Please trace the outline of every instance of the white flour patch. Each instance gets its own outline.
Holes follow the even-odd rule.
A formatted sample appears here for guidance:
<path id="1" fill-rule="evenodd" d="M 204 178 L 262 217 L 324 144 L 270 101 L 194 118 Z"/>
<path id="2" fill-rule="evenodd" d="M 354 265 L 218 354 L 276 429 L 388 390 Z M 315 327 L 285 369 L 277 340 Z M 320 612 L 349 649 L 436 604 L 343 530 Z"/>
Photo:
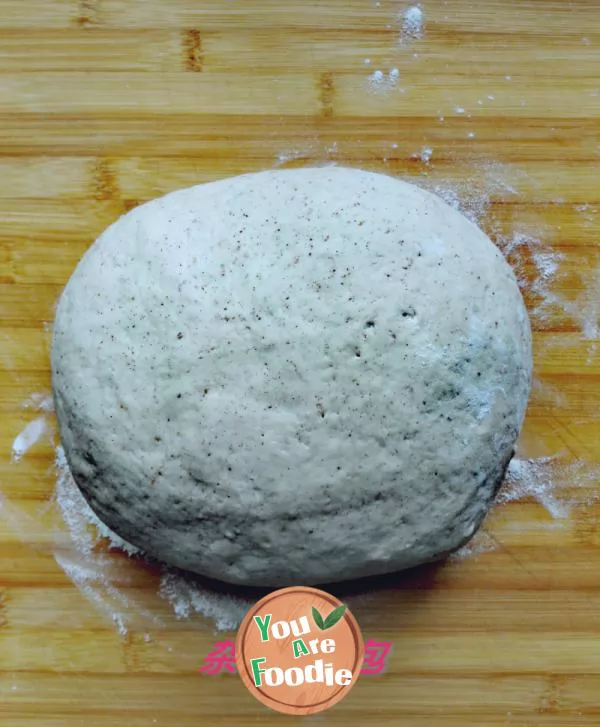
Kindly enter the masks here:
<path id="1" fill-rule="evenodd" d="M 224 631 L 234 630 L 238 627 L 246 613 L 253 603 L 252 599 L 246 599 L 231 595 L 223 595 L 217 597 L 202 586 L 197 584 L 193 576 L 174 573 L 165 568 L 161 578 L 160 595 L 170 603 L 177 618 L 186 619 L 195 613 L 203 616 L 213 621 L 217 630 Z"/>
<path id="2" fill-rule="evenodd" d="M 555 478 L 552 466 L 555 460 L 554 456 L 535 459 L 513 459 L 509 466 L 505 483 L 496 500 L 498 504 L 521 500 L 527 498 L 533 498 L 543 506 L 553 518 L 563 519 L 569 516 L 569 509 L 566 504 L 558 500 L 553 492 Z"/>
<path id="3" fill-rule="evenodd" d="M 532 253 L 532 257 L 542 280 L 547 280 L 553 276 L 557 272 L 560 260 L 563 258 L 559 253 L 539 250 Z"/>
<path id="4" fill-rule="evenodd" d="M 97 541 L 90 526 L 95 517 L 73 479 L 69 470 L 63 448 L 59 446 L 56 451 L 55 462 L 57 477 L 54 495 L 54 499 L 74 544 L 77 553 L 83 556 L 91 554 Z"/>
<path id="5" fill-rule="evenodd" d="M 18 434 L 13 443 L 12 448 L 12 460 L 17 463 L 27 451 L 46 436 L 52 430 L 45 416 L 41 416 L 28 423 L 24 429 Z"/>
<path id="6" fill-rule="evenodd" d="M 521 250 L 524 246 L 529 247 L 535 247 L 539 246 L 540 242 L 537 238 L 531 235 L 520 232 L 515 232 L 510 238 L 500 238 L 498 242 L 506 258 L 516 251 Z"/>
<path id="7" fill-rule="evenodd" d="M 425 15 L 423 10 L 420 5 L 412 5 L 401 12 L 398 17 L 398 22 L 400 26 L 400 37 L 399 41 L 402 46 L 412 41 L 422 39 L 424 35 L 424 29 Z"/>
<path id="8" fill-rule="evenodd" d="M 478 224 L 487 212 L 490 205 L 490 191 L 489 187 L 474 188 L 467 182 L 462 182 L 444 183 L 439 183 L 432 185 L 426 185 L 452 207 L 460 211 L 469 219 L 474 223 Z"/>
<path id="9" fill-rule="evenodd" d="M 121 550 L 129 555 L 134 555 L 140 553 L 139 549 L 122 539 L 102 523 L 87 503 L 73 479 L 70 472 L 65 454 L 62 446 L 57 446 L 56 451 L 55 464 L 57 476 L 54 499 L 78 552 L 82 555 L 90 555 L 100 539 L 105 539 L 108 547 Z"/>
<path id="10" fill-rule="evenodd" d="M 368 87 L 371 92 L 388 92 L 397 88 L 400 75 L 400 72 L 398 68 L 393 68 L 387 73 L 379 69 L 378 69 L 368 76 Z"/>
<path id="11" fill-rule="evenodd" d="M 526 498 L 533 499 L 543 506 L 554 519 L 567 519 L 575 507 L 588 506 L 600 499 L 600 493 L 595 489 L 600 475 L 600 466 L 580 461 L 563 461 L 559 455 L 526 459 L 514 458 L 509 466 L 505 483 L 495 500 L 499 504 L 520 501 Z"/>
<path id="12" fill-rule="evenodd" d="M 433 153 L 433 149 L 430 147 L 425 147 L 421 150 L 420 157 L 421 161 L 426 164 L 429 164 L 430 161 Z"/>

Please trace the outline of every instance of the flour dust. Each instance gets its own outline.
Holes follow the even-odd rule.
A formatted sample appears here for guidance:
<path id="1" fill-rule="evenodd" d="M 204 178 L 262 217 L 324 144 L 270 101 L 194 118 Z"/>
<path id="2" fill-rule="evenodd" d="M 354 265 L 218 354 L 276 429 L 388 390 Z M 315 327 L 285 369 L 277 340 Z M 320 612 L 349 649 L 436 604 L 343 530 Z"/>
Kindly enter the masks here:
<path id="1" fill-rule="evenodd" d="M 412 5 L 400 12 L 397 21 L 400 28 L 400 36 L 399 40 L 400 44 L 405 45 L 414 40 L 419 40 L 423 38 L 425 17 L 424 11 L 420 5 Z"/>
<path id="2" fill-rule="evenodd" d="M 378 69 L 368 76 L 368 84 L 369 90 L 373 92 L 390 91 L 398 87 L 400 75 L 399 69 L 394 67 L 387 72 Z"/>
<path id="3" fill-rule="evenodd" d="M 598 485 L 600 477 L 600 465 L 581 461 L 569 461 L 557 455 L 534 458 L 525 458 L 515 457 L 510 463 L 504 484 L 496 498 L 495 508 L 514 502 L 532 501 L 538 503 L 552 519 L 548 521 L 531 523 L 521 527 L 528 530 L 534 529 L 555 530 L 566 527 L 574 509 L 589 507 L 600 500 Z M 450 556 L 450 560 L 456 561 L 495 551 L 504 546 L 483 527 L 471 541 Z"/>
<path id="4" fill-rule="evenodd" d="M 554 519 L 567 519 L 574 508 L 593 504 L 600 496 L 600 492 L 596 492 L 594 487 L 600 473 L 599 468 L 580 461 L 564 461 L 558 456 L 548 456 L 535 459 L 513 459 L 509 466 L 505 484 L 497 498 L 498 504 L 520 501 L 525 497 L 532 498 L 545 508 Z"/>
<path id="5" fill-rule="evenodd" d="M 27 452 L 31 447 L 41 440 L 44 436 L 48 434 L 50 430 L 47 420 L 45 416 L 40 416 L 28 423 L 15 439 L 12 446 L 12 460 L 17 463 Z"/>

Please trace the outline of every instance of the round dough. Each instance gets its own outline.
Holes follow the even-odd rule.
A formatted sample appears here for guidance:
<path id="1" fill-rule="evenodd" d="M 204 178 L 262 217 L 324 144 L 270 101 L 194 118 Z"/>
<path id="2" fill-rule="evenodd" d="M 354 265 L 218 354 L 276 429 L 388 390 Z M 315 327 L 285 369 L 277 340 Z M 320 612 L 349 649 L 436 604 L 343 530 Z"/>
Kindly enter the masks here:
<path id="1" fill-rule="evenodd" d="M 512 269 L 484 233 L 434 195 L 390 177 L 347 168 L 327 167 L 263 172 L 181 190 L 136 208 L 112 225 L 85 254 L 62 295 L 57 311 L 52 351 L 53 387 L 62 440 L 74 478 L 94 511 L 115 532 L 160 560 L 223 581 L 255 585 L 315 584 L 393 571 L 439 558 L 467 541 L 479 526 L 504 475 L 523 420 L 531 381 L 531 332 L 526 311 Z"/>

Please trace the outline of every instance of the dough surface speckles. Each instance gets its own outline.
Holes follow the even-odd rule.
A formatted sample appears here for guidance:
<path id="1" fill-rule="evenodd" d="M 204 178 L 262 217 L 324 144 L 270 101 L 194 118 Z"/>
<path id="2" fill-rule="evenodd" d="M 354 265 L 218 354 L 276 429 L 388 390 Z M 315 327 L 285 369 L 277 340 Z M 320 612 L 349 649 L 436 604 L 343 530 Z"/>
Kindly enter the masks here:
<path id="1" fill-rule="evenodd" d="M 329 167 L 256 173 L 178 191 L 132 210 L 105 231 L 84 256 L 60 298 L 52 348 L 53 387 L 62 440 L 73 476 L 93 510 L 114 532 L 162 561 L 224 581 L 256 585 L 312 584 L 393 571 L 437 558 L 463 544 L 478 528 L 501 481 L 523 421 L 531 380 L 531 335 L 527 314 L 512 270 L 484 233 L 433 194 L 387 176 L 346 168 Z"/>

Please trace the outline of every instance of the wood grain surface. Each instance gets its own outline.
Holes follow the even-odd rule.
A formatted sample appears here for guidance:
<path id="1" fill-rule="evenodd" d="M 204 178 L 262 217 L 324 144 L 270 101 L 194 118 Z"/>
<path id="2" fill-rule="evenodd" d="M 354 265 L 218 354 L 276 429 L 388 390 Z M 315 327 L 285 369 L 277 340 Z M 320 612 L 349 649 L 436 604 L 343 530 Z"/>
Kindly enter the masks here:
<path id="1" fill-rule="evenodd" d="M 9 727 L 128 727 L 321 723 L 329 725 L 401 725 L 405 727 L 587 727 L 600 722 L 600 552 L 599 546 L 600 390 L 599 310 L 600 4 L 594 0 L 423 0 L 424 38 L 400 38 L 402 2 L 383 0 L 0 0 L 0 639 L 0 724 Z M 480 224 L 498 241 L 521 235 L 541 239 L 549 266 L 545 273 L 531 251 L 516 257 L 535 330 L 535 386 L 520 447 L 527 457 L 555 455 L 572 465 L 554 496 L 563 510 L 557 519 L 533 496 L 496 507 L 485 524 L 490 551 L 371 584 L 371 596 L 354 609 L 365 637 L 394 642 L 384 675 L 362 677 L 347 699 L 321 715 L 299 719 L 273 713 L 254 701 L 236 675 L 205 676 L 197 672 L 214 642 L 235 635 L 218 633 L 200 616 L 179 620 L 158 593 L 159 571 L 112 555 L 119 593 L 160 615 L 160 623 L 119 634 L 109 617 L 80 592 L 57 562 L 52 507 L 54 445 L 45 437 L 16 464 L 10 454 L 14 437 L 39 413 L 21 405 L 34 392 L 49 392 L 48 339 L 56 298 L 84 251 L 103 229 L 129 208 L 175 188 L 245 172 L 328 161 L 378 170 L 454 189 L 477 200 Z M 398 68 L 400 78 L 389 88 L 373 88 L 369 74 Z"/>

